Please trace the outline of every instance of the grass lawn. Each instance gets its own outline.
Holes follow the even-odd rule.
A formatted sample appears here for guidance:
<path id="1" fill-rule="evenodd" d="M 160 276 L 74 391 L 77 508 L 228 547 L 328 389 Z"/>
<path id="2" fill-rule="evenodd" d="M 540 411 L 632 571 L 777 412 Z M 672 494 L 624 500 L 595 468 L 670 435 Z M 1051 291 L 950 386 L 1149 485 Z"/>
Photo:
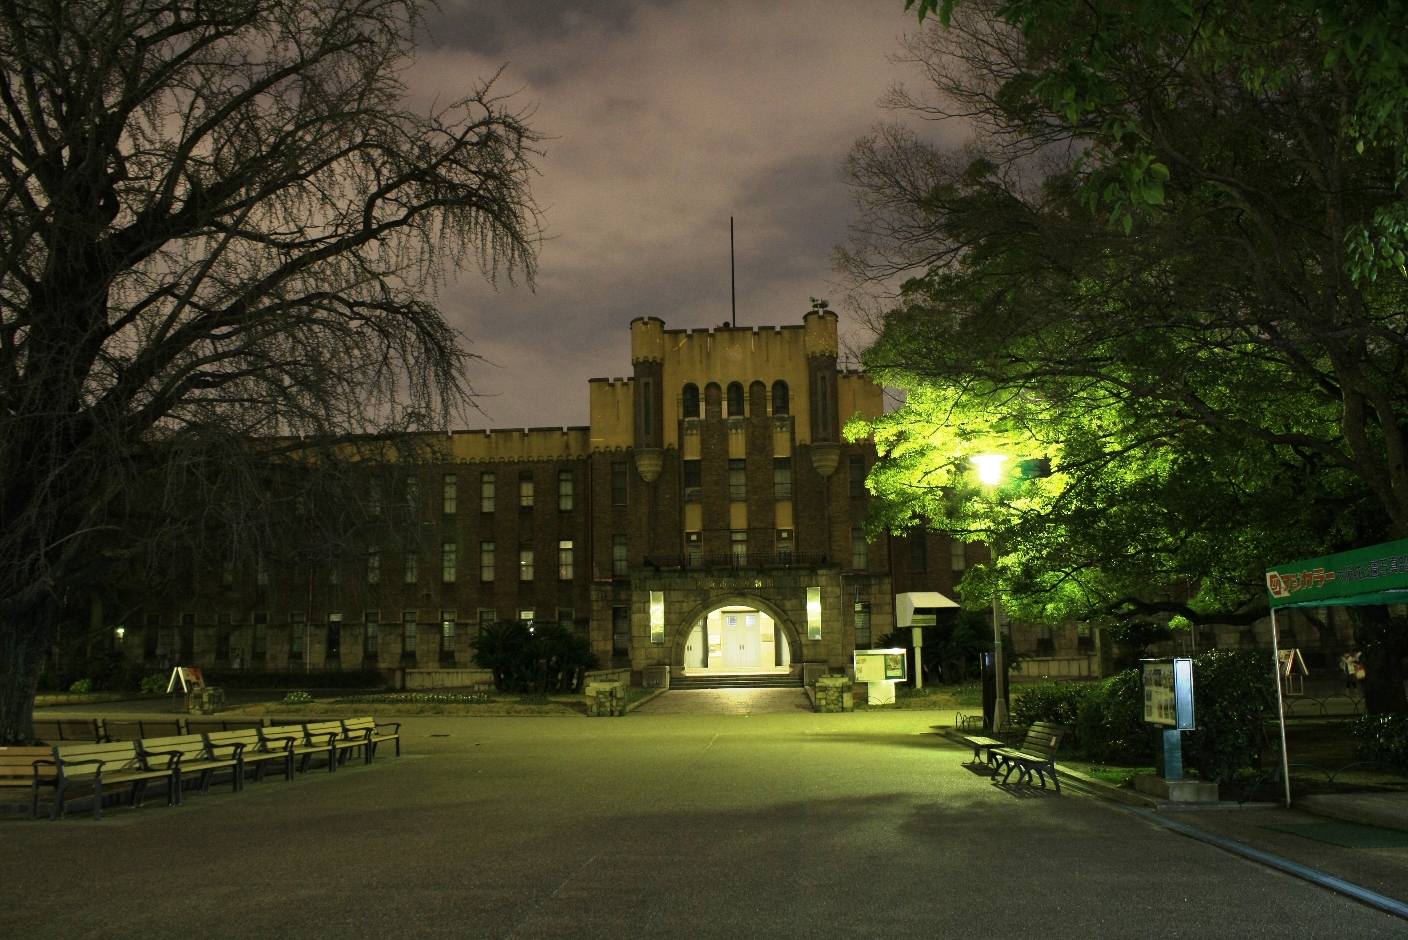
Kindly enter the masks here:
<path id="1" fill-rule="evenodd" d="M 981 687 L 976 682 L 962 685 L 930 685 L 918 691 L 909 686 L 901 685 L 896 687 L 896 702 L 892 705 L 876 706 L 876 710 L 914 710 L 981 709 Z M 857 708 L 864 710 L 869 706 L 857 704 Z"/>

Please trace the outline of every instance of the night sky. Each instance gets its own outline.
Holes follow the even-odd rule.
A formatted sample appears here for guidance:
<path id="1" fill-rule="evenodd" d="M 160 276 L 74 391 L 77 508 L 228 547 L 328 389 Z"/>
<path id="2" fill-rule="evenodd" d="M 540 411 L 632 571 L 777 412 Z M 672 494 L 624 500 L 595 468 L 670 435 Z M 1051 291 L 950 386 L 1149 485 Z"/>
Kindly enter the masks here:
<path id="1" fill-rule="evenodd" d="M 470 374 L 484 414 L 467 423 L 473 427 L 565 426 L 588 423 L 587 378 L 630 374 L 628 321 L 653 314 L 672 327 L 716 326 L 729 318 L 728 216 L 735 215 L 739 325 L 799 323 L 811 297 L 828 297 L 838 309 L 841 293 L 830 265 L 832 248 L 844 240 L 853 209 L 840 166 L 855 139 L 886 117 L 876 102 L 892 83 L 913 78 L 907 67 L 890 62 L 900 35 L 917 25 L 900 0 L 760 0 L 665 2 L 642 0 L 442 0 L 440 12 L 432 12 L 409 83 L 416 100 L 448 102 L 503 67 L 496 88 L 533 113 L 529 124 L 547 136 L 534 189 L 548 228 L 535 290 L 502 282 L 496 293 L 471 268 L 443 288 L 439 303 L 474 353 L 486 358 Z"/>

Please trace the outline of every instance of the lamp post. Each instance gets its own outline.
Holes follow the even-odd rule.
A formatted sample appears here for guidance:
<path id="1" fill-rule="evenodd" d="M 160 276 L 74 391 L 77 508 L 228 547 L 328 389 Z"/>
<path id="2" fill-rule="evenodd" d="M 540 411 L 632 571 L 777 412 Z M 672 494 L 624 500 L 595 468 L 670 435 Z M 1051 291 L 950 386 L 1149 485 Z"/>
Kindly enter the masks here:
<path id="1" fill-rule="evenodd" d="M 992 732 L 1005 729 L 1008 720 L 1006 700 L 1006 672 L 1002 640 L 1000 598 L 995 580 L 992 603 L 994 648 L 994 681 L 995 699 L 993 709 Z M 969 459 L 977 468 L 980 481 L 987 486 L 996 487 L 1002 480 L 1002 465 L 1007 459 L 1005 455 L 985 454 L 973 456 Z M 990 552 L 995 578 L 998 556 L 995 544 L 990 544 Z"/>

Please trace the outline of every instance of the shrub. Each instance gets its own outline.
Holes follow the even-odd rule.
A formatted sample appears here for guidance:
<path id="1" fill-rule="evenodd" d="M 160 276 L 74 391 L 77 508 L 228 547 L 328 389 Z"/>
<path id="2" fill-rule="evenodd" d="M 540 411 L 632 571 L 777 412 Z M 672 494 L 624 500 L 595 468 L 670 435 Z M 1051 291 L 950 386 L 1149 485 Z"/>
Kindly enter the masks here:
<path id="1" fill-rule="evenodd" d="M 1074 731 L 1076 727 L 1080 702 L 1091 689 L 1090 685 L 1067 683 L 1063 684 L 1044 683 L 1025 687 L 1020 696 L 1012 705 L 1010 715 L 1013 725 L 1028 726 L 1039 721 L 1051 722 L 1065 726 Z"/>
<path id="2" fill-rule="evenodd" d="M 1408 770 L 1408 715 L 1372 715 L 1355 719 L 1350 726 L 1350 732 L 1359 742 L 1358 757 L 1367 761 L 1378 761 L 1400 770 Z"/>
<path id="3" fill-rule="evenodd" d="M 93 684 L 91 680 L 87 679 L 81 679 L 72 683 L 68 692 L 80 694 L 86 694 L 92 692 L 93 688 Z"/>
<path id="4" fill-rule="evenodd" d="M 1130 669 L 1109 678 L 1088 689 L 1078 703 L 1076 727 L 1077 735 L 1085 755 L 1095 761 L 1138 764 L 1152 759 L 1154 739 L 1150 727 L 1143 722 L 1143 695 L 1141 673 L 1135 669 Z"/>
<path id="5" fill-rule="evenodd" d="M 156 674 L 144 677 L 140 681 L 140 691 L 147 693 L 159 693 L 164 691 L 167 685 L 168 681 L 167 677 L 160 674 Z"/>
<path id="6" fill-rule="evenodd" d="M 282 702 L 283 705 L 291 706 L 313 704 L 313 698 L 310 693 L 303 691 L 291 691 L 286 694 Z"/>
<path id="7" fill-rule="evenodd" d="M 1185 762 L 1205 780 L 1220 781 L 1232 779 L 1242 770 L 1252 766 L 1260 752 L 1266 710 L 1274 698 L 1272 663 L 1268 654 L 1225 650 L 1213 650 L 1193 659 L 1194 694 L 1196 730 L 1186 735 L 1184 743 Z"/>

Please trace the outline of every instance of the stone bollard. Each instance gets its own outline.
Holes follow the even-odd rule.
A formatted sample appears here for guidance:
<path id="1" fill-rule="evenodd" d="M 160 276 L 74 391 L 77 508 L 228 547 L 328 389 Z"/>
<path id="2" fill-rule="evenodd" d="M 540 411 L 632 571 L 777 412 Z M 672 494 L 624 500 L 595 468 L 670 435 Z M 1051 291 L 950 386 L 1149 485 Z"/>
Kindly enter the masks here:
<path id="1" fill-rule="evenodd" d="M 222 688 L 214 687 L 205 687 L 192 692 L 190 696 L 190 702 L 189 713 L 208 715 L 218 713 L 224 706 L 224 694 Z"/>
<path id="2" fill-rule="evenodd" d="M 588 717 L 620 716 L 624 714 L 624 691 L 619 681 L 589 683 L 585 690 Z"/>
<path id="3" fill-rule="evenodd" d="M 815 683 L 815 711 L 821 713 L 832 713 L 849 712 L 854 710 L 853 683 L 847 676 L 820 676 Z"/>

